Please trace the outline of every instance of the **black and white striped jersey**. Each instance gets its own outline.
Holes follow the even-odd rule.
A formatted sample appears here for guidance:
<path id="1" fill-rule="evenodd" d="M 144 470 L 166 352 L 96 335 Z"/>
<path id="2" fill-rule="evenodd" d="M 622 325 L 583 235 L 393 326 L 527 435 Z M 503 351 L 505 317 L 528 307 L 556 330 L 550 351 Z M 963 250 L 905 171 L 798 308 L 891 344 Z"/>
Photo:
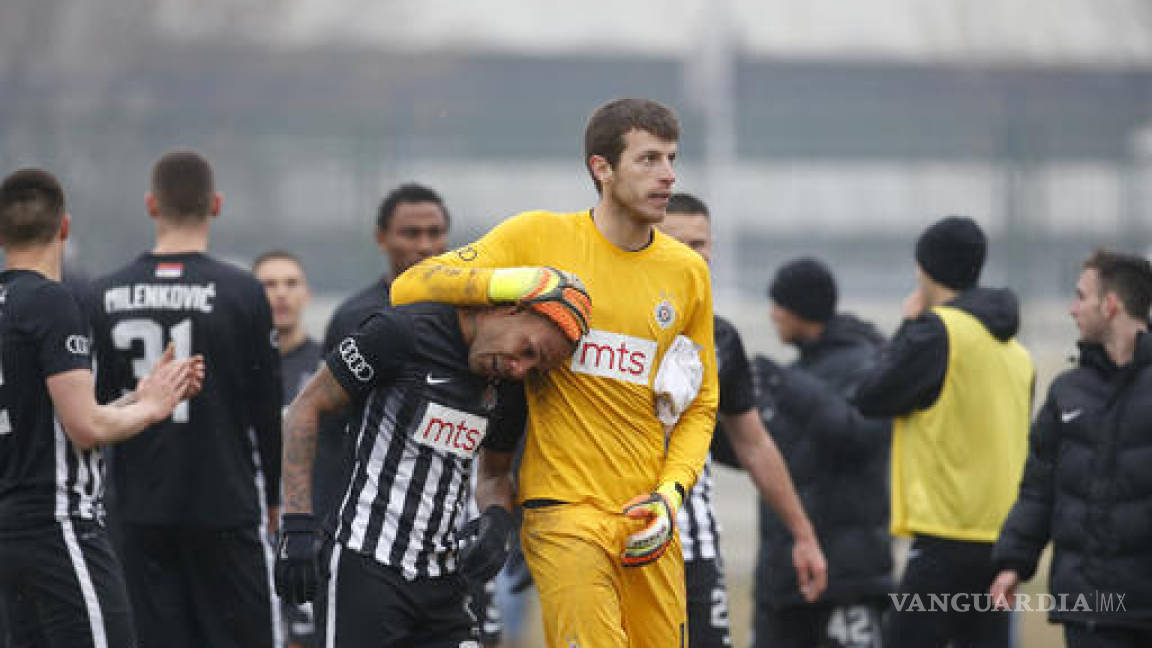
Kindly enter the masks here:
<path id="1" fill-rule="evenodd" d="M 719 552 L 718 543 L 720 527 L 714 511 L 713 492 L 714 487 L 712 474 L 713 468 L 711 458 L 708 459 L 695 486 L 690 490 L 677 519 L 681 536 L 682 549 L 685 561 L 716 559 Z"/>
<path id="2" fill-rule="evenodd" d="M 525 427 L 526 406 L 522 384 L 509 382 L 498 383 L 468 371 L 467 352 L 455 307 L 424 302 L 385 310 L 372 315 L 356 332 L 342 339 L 326 358 L 327 368 L 358 404 L 361 418 L 355 422 L 356 464 L 338 512 L 334 537 L 344 546 L 399 570 L 406 578 L 437 577 L 455 571 L 457 534 L 470 494 L 470 476 L 474 457 L 480 447 L 512 453 Z"/>
<path id="3" fill-rule="evenodd" d="M 77 369 L 91 370 L 89 328 L 73 296 L 60 284 L 29 270 L 8 270 L 0 273 L 0 529 L 27 528 L 70 518 L 98 519 L 102 517 L 103 461 L 99 450 L 80 451 L 69 441 L 56 415 L 46 382 L 53 375 Z"/>
<path id="4" fill-rule="evenodd" d="M 753 379 L 748 359 L 738 332 L 731 323 L 717 316 L 714 320 L 714 336 L 717 362 L 719 393 L 718 414 L 741 414 L 755 406 Z M 720 528 L 715 516 L 713 493 L 713 464 L 711 454 L 695 486 L 690 490 L 678 517 L 678 523 L 685 561 L 716 559 L 719 554 L 718 541 Z M 713 436 L 721 436 L 726 434 L 718 425 Z"/>

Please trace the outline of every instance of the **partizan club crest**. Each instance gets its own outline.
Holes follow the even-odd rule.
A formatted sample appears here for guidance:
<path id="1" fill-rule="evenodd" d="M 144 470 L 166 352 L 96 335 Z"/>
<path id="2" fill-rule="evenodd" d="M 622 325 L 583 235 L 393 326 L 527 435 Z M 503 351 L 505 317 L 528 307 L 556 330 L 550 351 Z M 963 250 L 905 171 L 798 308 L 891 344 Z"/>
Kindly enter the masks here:
<path id="1" fill-rule="evenodd" d="M 657 304 L 654 311 L 654 318 L 661 329 L 668 329 L 673 323 L 676 316 L 675 310 L 670 300 L 664 299 Z"/>

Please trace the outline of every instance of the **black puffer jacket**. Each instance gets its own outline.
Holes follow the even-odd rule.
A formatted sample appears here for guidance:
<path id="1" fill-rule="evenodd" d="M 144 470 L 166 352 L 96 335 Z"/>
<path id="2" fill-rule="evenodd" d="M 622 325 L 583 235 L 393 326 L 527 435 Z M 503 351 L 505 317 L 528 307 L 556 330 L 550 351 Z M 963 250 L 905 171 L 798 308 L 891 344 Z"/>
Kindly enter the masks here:
<path id="1" fill-rule="evenodd" d="M 891 560 L 888 529 L 889 501 L 887 489 L 890 433 L 889 422 L 863 418 L 848 400 L 865 372 L 869 370 L 884 340 L 873 326 L 846 314 L 832 318 L 819 340 L 801 346 L 799 360 L 784 370 L 760 355 L 754 361 L 761 413 L 787 464 L 803 504 L 815 528 L 829 565 L 829 585 L 822 600 L 845 602 L 891 592 Z M 802 604 L 791 559 L 792 537 L 774 513 L 762 501 L 760 517 L 761 543 L 757 567 L 756 594 L 759 604 L 775 607 Z"/>
<path id="2" fill-rule="evenodd" d="M 1152 335 L 1138 334 L 1133 362 L 1118 368 L 1099 345 L 1081 343 L 1079 366 L 1060 375 L 1051 385 L 1046 402 L 1032 425 L 1029 454 L 1018 498 L 1004 524 L 993 555 L 998 567 L 1015 569 L 1024 580 L 1032 577 L 1042 550 L 1050 539 L 1055 545 L 1049 584 L 1054 595 L 1067 594 L 1067 610 L 1050 612 L 1052 621 L 1094 621 L 1099 623 L 1152 627 Z M 1123 594 L 1124 611 L 1110 612 L 1101 609 L 1099 594 Z M 1083 594 L 1090 610 L 1075 610 L 1079 595 Z"/>

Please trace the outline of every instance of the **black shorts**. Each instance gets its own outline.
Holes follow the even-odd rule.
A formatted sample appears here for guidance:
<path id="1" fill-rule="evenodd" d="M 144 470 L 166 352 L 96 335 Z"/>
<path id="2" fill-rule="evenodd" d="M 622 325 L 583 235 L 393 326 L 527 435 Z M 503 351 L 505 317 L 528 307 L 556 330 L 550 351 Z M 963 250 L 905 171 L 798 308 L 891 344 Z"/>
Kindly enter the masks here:
<path id="1" fill-rule="evenodd" d="M 718 559 L 701 559 L 685 562 L 685 570 L 689 640 L 688 645 L 694 648 L 724 648 L 732 645 L 730 630 L 728 601 L 722 566 Z"/>
<path id="2" fill-rule="evenodd" d="M 9 622 L 10 646 L 90 647 L 129 648 L 136 645 L 132 614 L 121 569 L 104 528 L 94 521 L 69 519 L 49 526 L 17 531 L 0 531 L 0 603 L 5 609 L 3 616 Z"/>
<path id="3" fill-rule="evenodd" d="M 475 620 L 468 608 L 468 589 L 462 578 L 455 574 L 440 578 L 407 580 L 395 569 L 377 562 L 374 558 L 346 549 L 337 543 L 324 556 L 328 574 L 316 602 L 316 616 L 319 645 L 325 648 L 405 648 L 413 645 L 428 648 L 479 648 L 479 635 Z"/>
<path id="4" fill-rule="evenodd" d="M 277 643 L 279 609 L 270 589 L 271 557 L 257 526 L 219 529 L 192 527 L 135 525 L 124 523 L 122 527 L 125 572 L 136 618 L 141 648 L 198 648 L 204 646 L 223 648 L 272 648 Z"/>

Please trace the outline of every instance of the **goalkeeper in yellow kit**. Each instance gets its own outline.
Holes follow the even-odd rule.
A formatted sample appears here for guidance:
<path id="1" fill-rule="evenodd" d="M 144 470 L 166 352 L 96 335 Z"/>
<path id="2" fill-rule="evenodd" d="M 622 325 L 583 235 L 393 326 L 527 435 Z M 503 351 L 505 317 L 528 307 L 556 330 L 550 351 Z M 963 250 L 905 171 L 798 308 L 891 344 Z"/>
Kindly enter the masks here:
<path id="1" fill-rule="evenodd" d="M 528 432 L 519 478 L 519 497 L 525 513 L 521 539 L 527 562 L 539 590 L 548 646 L 672 648 L 686 644 L 684 574 L 674 518 L 686 491 L 693 486 L 705 461 L 715 420 L 717 388 L 710 281 L 707 267 L 700 255 L 653 228 L 663 217 L 672 189 L 679 128 L 675 115 L 662 104 L 643 99 L 620 99 L 596 109 L 585 131 L 585 160 L 601 198 L 594 209 L 575 213 L 525 212 L 506 220 L 473 244 L 423 262 L 397 278 L 391 289 L 394 303 L 433 300 L 463 305 L 529 301 L 539 294 L 563 289 L 565 277 L 546 265 L 579 276 L 593 302 L 590 329 L 566 366 L 527 378 Z M 679 334 L 698 344 L 705 369 L 701 389 L 667 437 L 656 415 L 652 383 L 659 359 Z"/>

